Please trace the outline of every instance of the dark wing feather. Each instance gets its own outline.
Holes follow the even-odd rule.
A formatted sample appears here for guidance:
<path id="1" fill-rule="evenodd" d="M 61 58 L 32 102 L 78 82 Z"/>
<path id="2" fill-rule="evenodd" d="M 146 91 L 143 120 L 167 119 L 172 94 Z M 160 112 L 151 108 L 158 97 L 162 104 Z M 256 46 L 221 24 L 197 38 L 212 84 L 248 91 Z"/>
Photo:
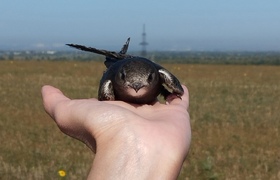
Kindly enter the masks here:
<path id="1" fill-rule="evenodd" d="M 104 55 L 107 57 L 118 59 L 123 59 L 125 56 L 122 54 L 111 51 L 103 50 L 90 47 L 82 46 L 84 45 L 72 44 L 65 44 L 71 47 L 85 51 L 91 52 L 99 54 Z"/>
<path id="2" fill-rule="evenodd" d="M 155 63 L 154 64 L 158 71 L 162 82 L 164 84 L 162 84 L 164 88 L 161 92 L 161 93 L 166 99 L 169 94 L 173 94 L 179 97 L 181 97 L 183 95 L 184 91 L 179 80 L 171 73 L 167 70 L 161 66 Z"/>
<path id="3" fill-rule="evenodd" d="M 164 68 L 160 69 L 158 71 L 160 75 L 161 79 L 163 83 L 163 85 L 166 89 L 167 90 L 173 94 L 174 94 L 180 97 L 181 96 L 183 95 L 184 91 L 181 85 L 181 84 L 177 78 L 172 74 Z"/>
<path id="4" fill-rule="evenodd" d="M 120 52 L 118 53 L 122 54 L 126 54 L 127 51 L 129 46 L 130 38 L 128 38 L 126 42 L 123 46 Z"/>
<path id="5" fill-rule="evenodd" d="M 107 68 L 111 66 L 113 64 L 119 60 L 125 59 L 133 57 L 134 56 L 128 55 L 126 53 L 127 51 L 129 46 L 130 38 L 128 38 L 126 42 L 123 46 L 120 52 L 109 51 L 100 49 L 98 49 L 91 47 L 87 47 L 82 45 L 74 44 L 65 44 L 67 45 L 74 48 L 85 51 L 96 53 L 101 55 L 105 55 L 106 57 L 106 61 L 103 63 L 105 64 Z"/>
<path id="6" fill-rule="evenodd" d="M 120 52 L 119 53 L 120 55 L 124 55 L 123 56 L 122 60 L 123 59 L 129 58 L 133 56 L 129 55 L 126 55 L 127 50 L 128 50 L 130 39 L 129 37 L 126 42 L 123 46 Z M 120 60 L 122 59 L 120 59 L 114 58 L 106 56 L 106 61 L 104 63 L 107 68 L 108 68 L 113 64 Z"/>

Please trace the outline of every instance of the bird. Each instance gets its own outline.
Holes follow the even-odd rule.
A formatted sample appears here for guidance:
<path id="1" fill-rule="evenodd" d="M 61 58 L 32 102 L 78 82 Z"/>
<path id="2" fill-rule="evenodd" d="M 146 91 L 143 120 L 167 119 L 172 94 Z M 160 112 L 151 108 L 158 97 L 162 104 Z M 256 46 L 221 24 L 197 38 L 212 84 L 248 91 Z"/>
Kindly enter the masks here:
<path id="1" fill-rule="evenodd" d="M 176 96 L 180 98 L 184 93 L 184 91 L 179 80 L 171 73 L 166 69 L 158 64 L 146 58 L 127 54 L 127 52 L 129 45 L 130 39 L 129 37 L 119 52 L 118 52 L 99 49 L 76 44 L 65 44 L 71 47 L 81 50 L 99 54 L 105 56 L 105 61 L 104 63 L 107 69 L 104 72 L 102 77 L 100 81 L 98 93 L 98 100 L 103 101 L 112 101 L 117 100 L 135 104 L 151 104 L 156 102 L 158 96 L 161 95 L 166 99 L 171 94 Z"/>

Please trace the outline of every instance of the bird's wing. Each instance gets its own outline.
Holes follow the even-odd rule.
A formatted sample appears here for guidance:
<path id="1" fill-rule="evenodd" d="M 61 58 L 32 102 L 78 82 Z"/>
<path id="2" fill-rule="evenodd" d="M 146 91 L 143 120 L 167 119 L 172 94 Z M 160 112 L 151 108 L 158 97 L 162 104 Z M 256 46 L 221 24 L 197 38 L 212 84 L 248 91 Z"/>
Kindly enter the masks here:
<path id="1" fill-rule="evenodd" d="M 128 38 L 126 42 L 123 46 L 120 52 L 118 53 L 122 54 L 126 54 L 127 51 L 129 46 L 130 38 Z"/>
<path id="2" fill-rule="evenodd" d="M 184 91 L 181 85 L 181 84 L 177 78 L 171 73 L 164 68 L 161 67 L 158 71 L 159 72 L 162 83 L 162 84 L 165 89 L 166 90 L 162 91 L 162 95 L 166 98 L 169 94 L 174 94 L 179 97 L 181 97 L 183 95 Z M 158 67 L 160 67 L 159 65 Z"/>
<path id="3" fill-rule="evenodd" d="M 112 51 L 103 50 L 90 47 L 82 46 L 84 45 L 72 44 L 65 44 L 71 47 L 85 51 L 96 53 L 102 55 L 106 55 L 104 56 L 109 57 L 117 59 L 123 59 L 124 55 L 116 52 Z"/>
<path id="4" fill-rule="evenodd" d="M 85 51 L 96 53 L 101 55 L 105 55 L 106 57 L 106 59 L 104 63 L 107 68 L 108 68 L 113 64 L 118 61 L 124 59 L 132 58 L 134 56 L 128 55 L 126 53 L 127 51 L 129 46 L 130 38 L 128 38 L 126 42 L 123 46 L 120 52 L 109 51 L 100 49 L 98 49 L 91 47 L 87 47 L 82 45 L 74 44 L 65 44 L 67 45 L 74 48 Z"/>
<path id="5" fill-rule="evenodd" d="M 112 101 L 116 99 L 115 98 L 112 82 L 113 81 L 106 79 L 108 80 L 103 80 L 102 78 L 98 93 L 98 100 L 99 100 L 103 101 L 108 100 Z"/>
<path id="6" fill-rule="evenodd" d="M 129 37 L 126 42 L 123 46 L 121 50 L 118 54 L 123 56 L 121 57 L 123 58 L 114 58 L 106 56 L 106 61 L 104 63 L 107 68 L 108 68 L 113 64 L 122 59 L 132 58 L 134 56 L 128 55 L 126 55 L 127 50 L 128 50 L 130 39 Z"/>

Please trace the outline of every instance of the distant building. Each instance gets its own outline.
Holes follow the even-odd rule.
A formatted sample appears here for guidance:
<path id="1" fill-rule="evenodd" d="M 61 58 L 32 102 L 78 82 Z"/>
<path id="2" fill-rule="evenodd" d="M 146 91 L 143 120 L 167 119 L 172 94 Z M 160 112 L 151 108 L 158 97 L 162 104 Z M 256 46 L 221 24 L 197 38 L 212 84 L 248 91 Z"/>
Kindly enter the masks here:
<path id="1" fill-rule="evenodd" d="M 48 51 L 45 53 L 52 55 L 56 53 L 56 51 Z"/>

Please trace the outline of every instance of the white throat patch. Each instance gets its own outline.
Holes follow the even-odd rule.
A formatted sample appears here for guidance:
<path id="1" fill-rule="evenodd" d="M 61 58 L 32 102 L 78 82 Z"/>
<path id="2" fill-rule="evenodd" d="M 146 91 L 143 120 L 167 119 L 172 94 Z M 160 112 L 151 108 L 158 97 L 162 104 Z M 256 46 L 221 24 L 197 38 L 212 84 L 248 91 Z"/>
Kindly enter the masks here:
<path id="1" fill-rule="evenodd" d="M 146 94 L 147 93 L 147 89 L 148 88 L 144 87 L 140 89 L 139 89 L 137 93 L 133 88 L 128 88 L 127 91 L 128 94 L 134 97 L 140 97 Z"/>

